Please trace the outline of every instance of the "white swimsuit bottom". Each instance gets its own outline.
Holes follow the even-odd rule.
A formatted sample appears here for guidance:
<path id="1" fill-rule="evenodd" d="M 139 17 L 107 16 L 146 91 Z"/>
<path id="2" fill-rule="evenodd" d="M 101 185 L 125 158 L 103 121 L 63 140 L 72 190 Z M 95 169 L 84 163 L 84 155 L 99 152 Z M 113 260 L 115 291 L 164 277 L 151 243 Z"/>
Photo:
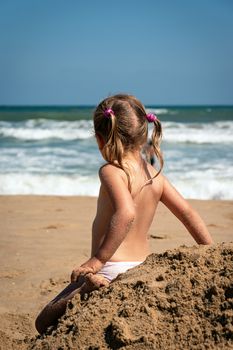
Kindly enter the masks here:
<path id="1" fill-rule="evenodd" d="M 124 261 L 120 262 L 107 262 L 97 274 L 99 274 L 101 275 L 110 281 L 117 277 L 118 274 L 126 272 L 127 270 L 136 266 L 142 263 L 142 261 L 133 262 L 129 261 L 124 262 Z"/>

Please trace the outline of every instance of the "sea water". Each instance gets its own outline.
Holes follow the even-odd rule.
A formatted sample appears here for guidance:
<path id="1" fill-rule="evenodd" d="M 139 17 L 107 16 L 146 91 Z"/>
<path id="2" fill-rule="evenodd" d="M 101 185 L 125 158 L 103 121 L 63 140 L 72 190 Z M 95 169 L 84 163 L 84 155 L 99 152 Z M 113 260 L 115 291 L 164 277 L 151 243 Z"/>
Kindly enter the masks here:
<path id="1" fill-rule="evenodd" d="M 70 107 L 57 106 L 53 107 L 24 107 L 0 107 L 0 194 L 86 195 L 97 196 L 99 187 L 98 169 L 104 162 L 96 145 L 93 129 L 92 118 L 94 107 L 90 106 Z M 165 160 L 164 173 L 181 194 L 186 198 L 205 199 L 233 199 L 233 106 L 166 107 L 147 106 L 147 111 L 155 113 L 161 121 L 163 128 L 163 140 L 161 146 Z"/>

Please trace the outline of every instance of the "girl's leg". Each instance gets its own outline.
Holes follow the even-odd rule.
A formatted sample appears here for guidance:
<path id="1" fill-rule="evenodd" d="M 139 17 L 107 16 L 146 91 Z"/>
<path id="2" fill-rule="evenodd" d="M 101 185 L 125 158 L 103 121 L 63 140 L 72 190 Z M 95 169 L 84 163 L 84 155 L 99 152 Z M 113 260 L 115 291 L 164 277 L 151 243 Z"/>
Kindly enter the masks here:
<path id="1" fill-rule="evenodd" d="M 67 304 L 69 300 L 73 298 L 75 294 L 80 293 L 82 296 L 84 293 L 88 293 L 103 286 L 109 286 L 109 281 L 102 276 L 89 273 L 84 277 L 80 276 L 77 282 L 71 282 L 68 286 L 51 301 L 47 304 L 37 317 L 35 323 L 35 327 L 40 334 L 44 334 L 48 327 L 55 324 L 60 317 L 65 313 Z"/>
<path id="2" fill-rule="evenodd" d="M 84 278 L 80 277 L 78 281 L 79 282 L 73 282 L 71 283 L 63 290 L 51 301 L 47 304 L 37 317 L 35 322 L 35 326 L 37 330 L 40 334 L 42 334 L 46 331 L 48 327 L 55 324 L 56 322 L 65 312 L 68 301 L 76 294 L 80 291 L 85 282 Z"/>

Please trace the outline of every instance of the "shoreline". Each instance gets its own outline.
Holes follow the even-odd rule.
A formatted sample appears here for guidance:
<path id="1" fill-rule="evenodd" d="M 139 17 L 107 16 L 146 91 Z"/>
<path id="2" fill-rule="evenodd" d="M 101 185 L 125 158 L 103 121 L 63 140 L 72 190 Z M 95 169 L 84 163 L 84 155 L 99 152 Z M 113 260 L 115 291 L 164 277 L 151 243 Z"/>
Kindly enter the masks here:
<path id="1" fill-rule="evenodd" d="M 64 198 L 90 198 L 97 199 L 98 197 L 99 196 L 85 195 L 81 195 L 73 194 L 69 195 L 57 194 L 0 194 L 0 199 L 6 197 L 4 198 L 11 197 L 43 197 L 48 198 L 52 197 L 59 198 L 59 197 Z M 233 202 L 233 199 L 210 199 L 192 198 L 188 198 L 184 197 L 186 201 L 196 202 L 194 201 L 206 202 L 210 201 L 211 202 Z"/>

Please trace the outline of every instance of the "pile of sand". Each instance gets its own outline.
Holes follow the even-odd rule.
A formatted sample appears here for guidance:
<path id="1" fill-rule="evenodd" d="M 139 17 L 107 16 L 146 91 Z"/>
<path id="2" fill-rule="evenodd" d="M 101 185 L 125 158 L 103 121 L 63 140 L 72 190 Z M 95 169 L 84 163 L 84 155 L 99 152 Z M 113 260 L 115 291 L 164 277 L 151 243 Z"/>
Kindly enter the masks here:
<path id="1" fill-rule="evenodd" d="M 93 292 L 84 300 L 80 301 L 78 295 L 69 303 L 66 314 L 60 320 L 57 327 L 51 328 L 45 336 L 30 340 L 27 349 L 125 349 L 129 350 L 146 349 L 233 349 L 233 243 L 224 243 L 209 247 L 204 246 L 190 248 L 184 247 L 161 254 L 151 254 L 143 264 L 118 277 L 116 281 L 109 286 Z"/>

